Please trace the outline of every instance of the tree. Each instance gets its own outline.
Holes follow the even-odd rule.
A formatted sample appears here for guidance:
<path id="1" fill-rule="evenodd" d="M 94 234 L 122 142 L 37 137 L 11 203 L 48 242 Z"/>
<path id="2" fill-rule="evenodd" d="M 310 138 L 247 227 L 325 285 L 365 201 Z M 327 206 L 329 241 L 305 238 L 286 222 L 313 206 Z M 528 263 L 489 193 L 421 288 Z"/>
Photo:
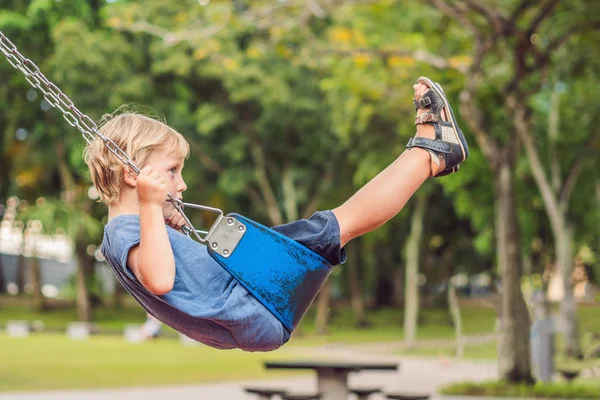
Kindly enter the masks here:
<path id="1" fill-rule="evenodd" d="M 27 208 L 19 214 L 19 219 L 26 221 L 39 221 L 45 232 L 52 234 L 58 230 L 60 230 L 73 241 L 76 252 L 77 262 L 76 289 L 77 293 L 76 300 L 78 319 L 82 321 L 92 321 L 90 298 L 87 286 L 89 276 L 86 271 L 87 248 L 88 244 L 98 237 L 102 229 L 101 224 L 79 203 L 51 199 L 40 201 L 38 205 Z"/>
<path id="2" fill-rule="evenodd" d="M 512 381 L 530 380 L 528 349 L 528 317 L 519 287 L 519 277 L 522 269 L 518 249 L 518 237 L 514 191 L 514 171 L 519 140 L 524 145 L 535 180 L 542 193 L 545 205 L 552 210 L 550 220 L 557 243 L 557 255 L 564 276 L 569 276 L 572 253 L 565 245 L 569 240 L 569 228 L 559 216 L 560 212 L 540 163 L 536 161 L 536 150 L 531 138 L 531 99 L 545 81 L 546 74 L 558 49 L 574 35 L 590 29 L 596 22 L 585 17 L 575 19 L 566 9 L 562 12 L 556 11 L 559 1 L 551 0 L 537 3 L 529 1 L 513 2 L 511 9 L 484 5 L 470 1 L 459 2 L 435 0 L 433 4 L 472 33 L 474 38 L 472 62 L 467 71 L 465 88 L 461 94 L 461 111 L 494 172 L 497 197 L 497 234 L 499 259 L 503 276 L 503 328 L 506 352 L 501 352 L 501 375 Z M 567 352 L 576 352 L 574 301 L 568 291 L 562 306 L 562 312 L 567 322 Z M 502 126 L 494 116 L 497 110 L 504 110 L 514 123 Z M 485 91 L 493 94 L 492 110 L 479 104 Z M 502 58 L 510 60 L 505 73 L 493 69 L 494 65 L 502 62 Z M 505 140 L 500 140 L 496 124 L 513 133 Z M 575 6 L 585 10 L 587 6 L 579 1 Z M 549 25 L 550 18 L 560 22 Z M 541 35 L 548 36 L 549 40 L 541 40 Z"/>
<path id="3" fill-rule="evenodd" d="M 415 207 L 411 219 L 411 230 L 406 245 L 406 267 L 405 290 L 404 336 L 404 340 L 409 347 L 414 347 L 417 336 L 418 317 L 419 309 L 419 286 L 418 277 L 421 254 L 424 220 L 426 212 L 427 194 L 422 191 L 415 196 Z"/>

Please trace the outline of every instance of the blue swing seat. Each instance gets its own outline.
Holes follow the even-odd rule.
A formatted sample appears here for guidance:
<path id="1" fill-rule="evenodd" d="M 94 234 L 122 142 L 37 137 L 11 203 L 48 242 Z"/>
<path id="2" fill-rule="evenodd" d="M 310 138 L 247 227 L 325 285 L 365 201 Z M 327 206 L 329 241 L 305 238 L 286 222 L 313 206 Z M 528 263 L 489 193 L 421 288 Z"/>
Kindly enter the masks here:
<path id="1" fill-rule="evenodd" d="M 270 311 L 290 332 L 294 330 L 312 303 L 331 272 L 332 266 L 327 260 L 299 243 L 271 229 L 238 214 L 232 213 L 225 217 L 233 218 L 245 226 L 246 231 L 235 248 L 227 258 L 208 247 L 210 255 Z"/>

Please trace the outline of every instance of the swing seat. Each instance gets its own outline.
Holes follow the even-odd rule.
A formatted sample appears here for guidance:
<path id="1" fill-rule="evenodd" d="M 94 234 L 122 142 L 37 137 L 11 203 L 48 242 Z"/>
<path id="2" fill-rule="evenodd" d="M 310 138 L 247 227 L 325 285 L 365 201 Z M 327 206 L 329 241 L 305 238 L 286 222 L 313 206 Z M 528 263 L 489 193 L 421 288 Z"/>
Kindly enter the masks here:
<path id="1" fill-rule="evenodd" d="M 232 218 L 245 227 L 245 231 L 235 248 L 225 257 L 209 245 L 208 249 L 211 256 L 271 312 L 290 333 L 294 330 L 312 303 L 331 272 L 332 266 L 327 260 L 299 243 L 271 229 L 238 214 L 230 213 L 225 218 Z"/>

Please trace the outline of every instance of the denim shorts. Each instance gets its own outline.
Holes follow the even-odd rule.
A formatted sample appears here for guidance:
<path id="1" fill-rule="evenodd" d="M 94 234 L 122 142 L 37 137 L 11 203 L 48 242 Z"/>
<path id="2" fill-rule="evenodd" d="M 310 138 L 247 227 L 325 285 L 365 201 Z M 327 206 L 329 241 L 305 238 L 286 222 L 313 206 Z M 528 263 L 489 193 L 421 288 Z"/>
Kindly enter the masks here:
<path id="1" fill-rule="evenodd" d="M 298 242 L 328 260 L 331 265 L 343 264 L 346 260 L 346 251 L 340 247 L 340 230 L 338 222 L 333 212 L 328 210 L 316 212 L 308 219 L 297 220 L 286 224 L 272 227 L 272 229 L 285 236 Z"/>

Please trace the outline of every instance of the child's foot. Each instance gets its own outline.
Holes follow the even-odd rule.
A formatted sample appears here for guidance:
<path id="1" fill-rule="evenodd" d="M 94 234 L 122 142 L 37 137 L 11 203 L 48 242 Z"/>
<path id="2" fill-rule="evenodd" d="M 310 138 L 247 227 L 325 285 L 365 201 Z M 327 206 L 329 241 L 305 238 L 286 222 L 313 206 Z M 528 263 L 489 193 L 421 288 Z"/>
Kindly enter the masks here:
<path id="1" fill-rule="evenodd" d="M 458 126 L 452 110 L 441 86 L 427 78 L 421 76 L 414 88 L 415 92 L 414 103 L 417 113 L 415 124 L 417 128 L 417 135 L 408 141 L 407 148 L 417 147 L 427 150 L 431 156 L 431 175 L 435 177 L 447 175 L 458 171 L 460 163 L 468 158 L 468 146 L 462 132 Z"/>

